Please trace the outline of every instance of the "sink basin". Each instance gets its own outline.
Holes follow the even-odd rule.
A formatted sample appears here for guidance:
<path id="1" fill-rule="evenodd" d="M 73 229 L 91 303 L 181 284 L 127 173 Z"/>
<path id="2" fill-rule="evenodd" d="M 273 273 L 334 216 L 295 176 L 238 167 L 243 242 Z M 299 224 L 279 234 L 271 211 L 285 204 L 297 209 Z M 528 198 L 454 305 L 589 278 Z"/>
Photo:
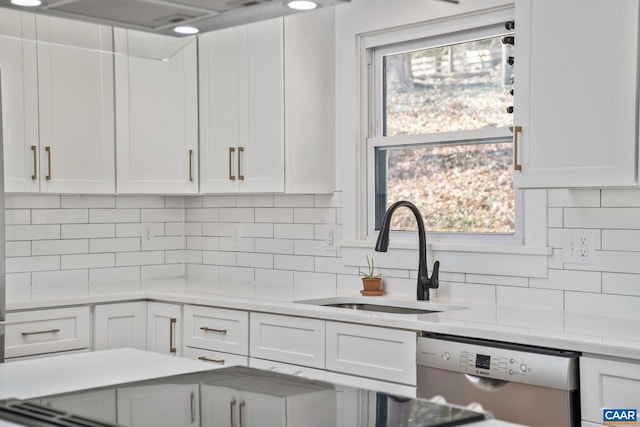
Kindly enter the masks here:
<path id="1" fill-rule="evenodd" d="M 396 306 L 378 305 L 374 304 L 360 303 L 337 303 L 333 304 L 323 304 L 323 306 L 345 308 L 355 310 L 361 310 L 383 312 L 391 313 L 410 314 L 421 314 L 438 312 L 441 310 L 433 310 L 413 308 Z"/>
<path id="2" fill-rule="evenodd" d="M 346 309 L 356 311 L 378 312 L 396 314 L 423 314 L 436 313 L 456 310 L 465 309 L 466 307 L 441 304 L 429 301 L 403 300 L 398 300 L 384 299 L 374 300 L 370 297 L 335 297 L 330 298 L 296 301 L 298 303 Z"/>

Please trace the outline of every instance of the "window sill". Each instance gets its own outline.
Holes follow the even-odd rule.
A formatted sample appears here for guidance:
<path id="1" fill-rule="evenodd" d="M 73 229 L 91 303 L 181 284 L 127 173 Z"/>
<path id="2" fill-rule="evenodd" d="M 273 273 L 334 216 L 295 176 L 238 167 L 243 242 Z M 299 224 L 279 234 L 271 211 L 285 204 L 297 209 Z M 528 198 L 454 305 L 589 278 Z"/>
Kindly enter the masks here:
<path id="1" fill-rule="evenodd" d="M 435 242 L 431 243 L 427 242 L 427 248 L 429 251 L 444 252 L 465 252 L 501 254 L 535 255 L 546 256 L 552 255 L 553 251 L 552 247 L 541 246 L 543 247 L 519 245 L 476 243 L 469 243 Z M 340 248 L 354 248 L 373 249 L 375 246 L 375 240 L 353 240 L 337 242 Z M 389 249 L 394 250 L 418 250 L 418 245 L 417 241 L 397 241 L 389 243 Z"/>

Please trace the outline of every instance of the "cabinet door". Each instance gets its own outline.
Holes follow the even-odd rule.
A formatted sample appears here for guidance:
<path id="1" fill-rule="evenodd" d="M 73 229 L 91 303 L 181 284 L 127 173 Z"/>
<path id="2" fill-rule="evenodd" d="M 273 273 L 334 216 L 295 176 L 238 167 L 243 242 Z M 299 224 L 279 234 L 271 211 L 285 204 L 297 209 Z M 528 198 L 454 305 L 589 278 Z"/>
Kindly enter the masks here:
<path id="1" fill-rule="evenodd" d="M 158 385 L 146 386 L 117 389 L 117 395 L 118 425 L 133 427 L 155 427 L 163 425 L 178 427 L 200 426 L 199 405 L 199 386 L 195 384 L 160 384 Z"/>
<path id="2" fill-rule="evenodd" d="M 36 16 L 38 39 L 37 51 L 38 61 L 40 146 L 39 148 L 41 191 L 63 193 L 113 193 L 115 189 L 114 141 L 113 48 L 112 31 L 111 27 L 40 15 Z"/>
<path id="3" fill-rule="evenodd" d="M 112 389 L 110 390 L 102 390 L 98 391 L 77 393 L 42 399 L 41 404 L 57 409 L 96 420 L 116 424 L 116 391 Z"/>
<path id="4" fill-rule="evenodd" d="M 411 385 L 416 385 L 416 332 L 402 331 L 384 328 L 333 322 L 326 322 L 326 366 L 328 370 L 340 372 Z"/>
<path id="5" fill-rule="evenodd" d="M 100 350 L 127 347 L 146 350 L 146 340 L 147 336 L 146 331 L 146 302 L 134 302 L 130 303 L 108 304 L 95 306 L 94 317 L 94 350 Z"/>
<path id="6" fill-rule="evenodd" d="M 629 361 L 623 361 L 599 359 L 584 356 L 580 358 L 580 378 L 581 384 L 580 391 L 581 401 L 582 419 L 590 422 L 603 423 L 603 408 L 616 408 L 620 409 L 637 408 L 640 394 L 640 363 Z"/>
<path id="7" fill-rule="evenodd" d="M 115 58 L 117 161 L 118 169 L 118 193 L 198 193 L 198 118 L 197 43 L 194 37 L 183 46 L 175 47 L 176 38 L 166 36 L 115 28 L 114 41 L 117 54 Z"/>
<path id="8" fill-rule="evenodd" d="M 246 427 L 284 427 L 288 426 L 286 414 L 286 399 L 282 397 L 245 391 L 241 392 L 227 387 L 207 385 L 201 385 L 202 411 L 202 427 L 233 426 L 239 425 Z"/>
<path id="9" fill-rule="evenodd" d="M 5 8 L 0 8 L 0 92 L 2 99 L 2 120 L 5 192 L 39 192 L 39 187 L 37 159 L 39 143 L 38 130 L 38 112 L 36 32 L 35 14 L 25 13 Z"/>
<path id="10" fill-rule="evenodd" d="M 200 70 L 202 162 L 201 188 L 203 192 L 284 192 L 283 57 L 283 20 L 278 18 L 208 33 L 200 37 Z"/>
<path id="11" fill-rule="evenodd" d="M 147 350 L 159 353 L 180 356 L 181 338 L 181 329 L 179 324 L 181 317 L 181 306 L 179 305 L 154 302 L 147 302 Z"/>
<path id="12" fill-rule="evenodd" d="M 522 131 L 516 134 L 522 171 L 514 171 L 515 185 L 521 188 L 534 187 L 584 187 L 627 186 L 636 184 L 637 146 L 636 126 L 638 117 L 637 101 L 638 17 L 639 2 L 623 0 L 597 0 L 586 2 L 579 0 L 525 0 L 516 2 L 514 124 L 522 127 Z"/>
<path id="13" fill-rule="evenodd" d="M 184 309 L 184 345 L 199 348 L 248 356 L 249 314 L 245 311 L 186 305 Z"/>

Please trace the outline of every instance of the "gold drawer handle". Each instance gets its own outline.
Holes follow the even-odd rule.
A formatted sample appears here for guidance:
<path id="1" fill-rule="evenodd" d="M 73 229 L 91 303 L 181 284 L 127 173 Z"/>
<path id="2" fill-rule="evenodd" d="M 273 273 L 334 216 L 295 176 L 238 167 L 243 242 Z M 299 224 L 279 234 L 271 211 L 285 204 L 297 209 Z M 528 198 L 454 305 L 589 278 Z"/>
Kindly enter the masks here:
<path id="1" fill-rule="evenodd" d="M 217 333 L 220 334 L 225 335 L 227 334 L 227 330 L 225 329 L 214 329 L 206 327 L 200 327 L 200 331 L 201 330 L 205 332 Z"/>
<path id="2" fill-rule="evenodd" d="M 199 359 L 198 360 L 224 365 L 225 361 L 224 359 L 211 359 L 204 356 L 201 356 L 197 358 Z"/>
<path id="3" fill-rule="evenodd" d="M 37 178 L 37 147 L 34 145 L 33 145 L 30 147 L 33 155 L 33 173 L 31 177 L 32 180 L 36 180 Z"/>
<path id="4" fill-rule="evenodd" d="M 522 166 L 518 162 L 519 155 L 518 154 L 519 145 L 518 142 L 518 134 L 522 132 L 522 127 L 520 126 L 514 126 L 513 129 L 513 133 L 514 139 L 513 137 L 514 165 L 514 170 L 516 171 L 520 171 L 522 170 Z"/>
<path id="5" fill-rule="evenodd" d="M 191 183 L 193 180 L 193 149 L 189 149 L 188 166 L 189 175 L 188 178 Z"/>
<path id="6" fill-rule="evenodd" d="M 237 159 L 238 167 L 238 180 L 243 181 L 244 181 L 245 177 L 242 173 L 242 166 L 241 161 L 244 151 L 244 147 L 238 147 L 238 155 Z"/>
<path id="7" fill-rule="evenodd" d="M 229 152 L 228 157 L 229 163 L 228 167 L 229 171 L 229 180 L 233 181 L 237 178 L 233 174 L 233 158 L 235 151 L 235 147 L 229 147 Z"/>
<path id="8" fill-rule="evenodd" d="M 169 334 L 170 332 L 169 341 L 169 351 L 172 355 L 173 354 L 177 353 L 177 349 L 175 345 L 175 338 L 174 331 L 176 327 L 177 319 L 175 318 L 170 318 L 170 327 Z"/>
<path id="9" fill-rule="evenodd" d="M 45 150 L 47 154 L 47 161 L 48 169 L 47 174 L 44 178 L 48 181 L 52 179 L 51 159 L 51 154 L 52 150 L 50 146 L 45 146 Z"/>
<path id="10" fill-rule="evenodd" d="M 49 329 L 51 330 L 47 330 L 28 332 L 22 332 L 22 336 L 26 336 L 44 334 L 58 333 L 62 330 L 58 329 Z"/>

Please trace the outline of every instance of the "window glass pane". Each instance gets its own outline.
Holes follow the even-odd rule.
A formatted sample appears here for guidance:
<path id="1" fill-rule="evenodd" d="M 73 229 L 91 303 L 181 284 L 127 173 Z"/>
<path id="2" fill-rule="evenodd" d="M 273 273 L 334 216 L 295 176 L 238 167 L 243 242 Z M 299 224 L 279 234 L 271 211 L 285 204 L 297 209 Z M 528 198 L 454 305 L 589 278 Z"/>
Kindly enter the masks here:
<path id="1" fill-rule="evenodd" d="M 515 200 L 512 175 L 513 157 L 511 140 L 461 145 L 431 146 L 376 147 L 376 225 L 380 224 L 384 211 L 397 200 L 409 200 L 416 204 L 423 216 L 427 230 L 433 232 L 513 233 L 515 229 Z M 409 209 L 398 209 L 392 219 L 392 230 L 417 230 L 415 221 Z"/>
<path id="2" fill-rule="evenodd" d="M 507 63 L 512 46 L 501 44 L 501 36 L 384 56 L 383 62 L 384 72 L 383 136 L 408 135 L 480 129 L 488 126 L 503 127 L 512 125 L 512 117 L 505 110 L 513 101 L 510 93 L 512 66 Z"/>

